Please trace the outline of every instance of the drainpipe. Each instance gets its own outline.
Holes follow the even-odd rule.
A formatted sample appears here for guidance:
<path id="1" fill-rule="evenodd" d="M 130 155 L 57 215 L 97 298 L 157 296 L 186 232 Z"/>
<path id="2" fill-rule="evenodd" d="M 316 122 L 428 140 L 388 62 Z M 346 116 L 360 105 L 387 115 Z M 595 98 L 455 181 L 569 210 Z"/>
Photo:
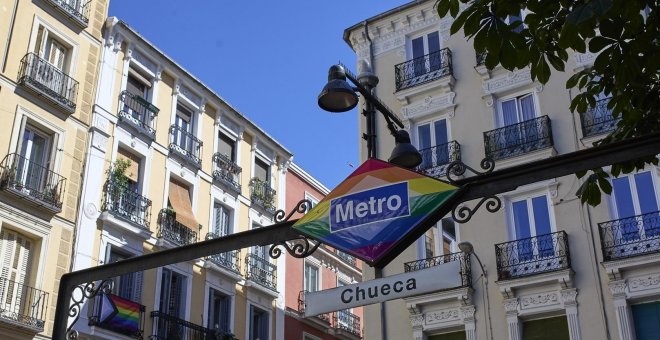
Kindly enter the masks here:
<path id="1" fill-rule="evenodd" d="M 9 26 L 8 35 L 6 41 L 5 49 L 3 53 L 2 60 L 2 71 L 4 74 L 6 67 L 6 63 L 9 50 L 10 46 L 11 39 L 13 35 L 13 29 L 14 27 L 17 10 L 19 0 L 15 0 L 13 8 Z"/>

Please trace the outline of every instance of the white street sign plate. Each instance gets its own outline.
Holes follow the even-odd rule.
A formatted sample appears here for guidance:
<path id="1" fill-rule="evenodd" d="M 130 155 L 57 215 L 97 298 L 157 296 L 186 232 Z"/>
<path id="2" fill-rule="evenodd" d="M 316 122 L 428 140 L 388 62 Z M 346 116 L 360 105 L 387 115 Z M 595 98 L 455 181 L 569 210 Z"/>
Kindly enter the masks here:
<path id="1" fill-rule="evenodd" d="M 454 287 L 460 287 L 462 283 L 460 271 L 460 261 L 453 261 L 421 270 L 399 274 L 387 277 L 315 292 L 306 292 L 305 297 L 305 317 L 371 304 L 417 295 Z"/>

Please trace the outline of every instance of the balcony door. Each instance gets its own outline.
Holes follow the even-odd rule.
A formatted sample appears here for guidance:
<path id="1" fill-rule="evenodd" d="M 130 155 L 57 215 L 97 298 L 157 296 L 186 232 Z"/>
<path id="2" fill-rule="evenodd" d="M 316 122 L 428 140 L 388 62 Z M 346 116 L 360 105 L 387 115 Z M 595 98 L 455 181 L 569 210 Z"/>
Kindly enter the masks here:
<path id="1" fill-rule="evenodd" d="M 181 319 L 185 318 L 186 298 L 185 300 L 186 286 L 186 277 L 178 273 L 166 268 L 162 269 L 161 282 L 161 286 L 159 311 L 174 317 Z"/>
<path id="2" fill-rule="evenodd" d="M 530 124 L 525 125 L 520 123 L 536 118 L 537 116 L 533 94 L 527 94 L 520 96 L 500 101 L 500 110 L 499 123 L 500 127 L 510 127 L 504 132 L 504 136 L 497 141 L 499 148 L 506 148 L 526 143 L 527 142 L 537 140 L 540 133 L 536 125 Z"/>
<path id="3" fill-rule="evenodd" d="M 511 202 L 511 209 L 514 229 L 512 234 L 515 238 L 516 242 L 513 249 L 514 254 L 506 254 L 517 257 L 517 263 L 530 261 L 554 255 L 554 248 L 552 235 L 549 235 L 552 231 L 549 209 L 549 203 L 546 195 L 542 195 Z"/>
<path id="4" fill-rule="evenodd" d="M 42 59 L 35 63 L 36 69 L 35 80 L 50 90 L 54 91 L 57 95 L 63 95 L 68 97 L 66 91 L 69 85 L 64 75 L 67 71 L 69 49 L 49 31 L 43 27 L 40 27 L 38 37 L 38 56 Z"/>
<path id="5" fill-rule="evenodd" d="M 269 333 L 269 313 L 254 306 L 250 306 L 250 329 L 249 340 L 264 340 L 268 339 Z"/>
<path id="6" fill-rule="evenodd" d="M 231 302 L 231 297 L 220 292 L 212 288 L 209 288 L 209 294 L 208 327 L 209 329 L 227 332 L 230 330 Z"/>
<path id="7" fill-rule="evenodd" d="M 141 271 L 127 274 L 113 278 L 114 284 L 112 293 L 120 297 L 131 301 L 141 303 L 142 281 L 143 272 Z M 110 249 L 108 253 L 106 263 L 113 263 L 130 258 L 131 256 L 121 252 L 109 245 L 108 248 Z"/>
<path id="8" fill-rule="evenodd" d="M 23 190 L 29 191 L 34 190 L 41 192 L 44 188 L 48 179 L 48 168 L 50 156 L 50 138 L 44 133 L 27 125 L 23 133 L 23 137 L 21 145 L 20 156 L 18 164 L 17 175 L 18 179 L 17 184 L 21 186 Z"/>
<path id="9" fill-rule="evenodd" d="M 0 233 L 0 256 L 2 256 L 0 267 L 0 309 L 4 311 L 11 311 L 25 314 L 22 309 L 30 306 L 22 301 L 28 299 L 26 286 L 29 284 L 29 274 L 31 269 L 32 251 L 32 242 L 26 237 L 20 233 L 4 229 Z"/>
<path id="10" fill-rule="evenodd" d="M 620 237 L 626 241 L 636 240 L 640 238 L 650 237 L 660 235 L 660 220 L 658 202 L 653 176 L 650 171 L 646 171 L 631 175 L 619 177 L 612 180 L 614 204 L 615 206 L 614 212 L 617 219 L 621 220 L 621 227 L 619 231 L 614 237 Z M 637 218 L 632 218 L 636 216 L 640 216 Z"/>
<path id="11" fill-rule="evenodd" d="M 174 142 L 177 146 L 190 155 L 194 155 L 192 148 L 193 147 L 192 134 L 193 123 L 192 114 L 191 110 L 181 105 L 177 105 L 175 120 L 175 124 L 178 129 L 174 135 Z"/>
<path id="12" fill-rule="evenodd" d="M 448 147 L 448 135 L 446 118 L 434 121 L 417 126 L 418 142 L 418 146 L 423 159 L 419 169 L 426 169 L 448 163 L 450 159 Z"/>
<path id="13" fill-rule="evenodd" d="M 440 41 L 439 32 L 435 31 L 435 32 L 428 33 L 410 40 L 412 56 L 414 63 L 413 69 L 415 77 L 423 75 L 436 70 L 440 69 L 442 63 L 440 57 L 433 53 L 440 51 Z M 425 58 L 423 57 L 429 54 L 429 59 Z"/>

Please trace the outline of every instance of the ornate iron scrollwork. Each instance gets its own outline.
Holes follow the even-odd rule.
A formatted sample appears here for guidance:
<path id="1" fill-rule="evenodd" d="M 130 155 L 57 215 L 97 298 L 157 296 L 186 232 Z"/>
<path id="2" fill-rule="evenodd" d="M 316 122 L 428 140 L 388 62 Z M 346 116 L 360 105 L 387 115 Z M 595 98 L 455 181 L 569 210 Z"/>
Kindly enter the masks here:
<path id="1" fill-rule="evenodd" d="M 311 240 L 302 236 L 298 238 L 287 242 L 282 242 L 271 245 L 269 252 L 270 257 L 275 259 L 280 257 L 282 253 L 280 246 L 284 247 L 291 256 L 298 258 L 304 258 L 312 254 L 319 247 L 321 243 L 316 241 Z M 279 223 L 287 221 L 296 213 L 301 213 L 303 214 L 307 212 L 311 209 L 312 203 L 310 200 L 305 199 L 298 202 L 296 206 L 288 215 L 282 210 L 278 210 L 275 214 L 274 218 L 276 223 Z"/>
<path id="2" fill-rule="evenodd" d="M 500 199 L 496 196 L 490 196 L 481 198 L 474 208 L 470 209 L 469 207 L 463 206 L 462 207 L 456 206 L 452 211 L 452 216 L 454 220 L 458 223 L 465 223 L 471 219 L 472 217 L 484 202 L 486 203 L 486 208 L 489 212 L 493 213 L 497 211 L 501 208 L 502 203 Z"/>
<path id="3" fill-rule="evenodd" d="M 100 293 L 105 294 L 111 293 L 114 285 L 114 281 L 110 279 L 105 279 L 107 280 L 100 281 L 98 286 L 96 282 L 92 282 L 77 286 L 73 288 L 72 296 L 71 298 L 72 302 L 68 312 L 68 316 L 73 319 L 72 323 L 67 329 L 66 338 L 70 340 L 78 339 L 78 332 L 73 327 L 79 319 L 83 303 L 88 299 L 94 298 L 96 296 Z"/>
<path id="4" fill-rule="evenodd" d="M 483 171 L 479 171 L 467 165 L 460 160 L 452 161 L 448 166 L 446 172 L 446 177 L 449 183 L 453 184 L 457 184 L 455 176 L 456 178 L 465 174 L 466 170 L 468 170 L 476 175 L 483 175 L 489 173 L 493 171 L 495 167 L 495 161 L 490 158 L 485 158 L 480 161 L 480 166 Z"/>

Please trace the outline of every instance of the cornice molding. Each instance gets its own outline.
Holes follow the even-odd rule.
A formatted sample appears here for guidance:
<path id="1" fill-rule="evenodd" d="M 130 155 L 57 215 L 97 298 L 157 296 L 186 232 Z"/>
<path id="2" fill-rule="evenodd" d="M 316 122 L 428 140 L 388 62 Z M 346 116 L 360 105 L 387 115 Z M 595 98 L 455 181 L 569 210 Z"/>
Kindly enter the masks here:
<path id="1" fill-rule="evenodd" d="M 436 113 L 439 111 L 455 107 L 454 99 L 456 94 L 453 91 L 439 95 L 425 97 L 422 101 L 413 103 L 402 108 L 402 114 L 404 119 L 413 120 L 418 119 L 431 114 Z M 449 118 L 453 118 L 453 109 L 449 114 Z"/>

